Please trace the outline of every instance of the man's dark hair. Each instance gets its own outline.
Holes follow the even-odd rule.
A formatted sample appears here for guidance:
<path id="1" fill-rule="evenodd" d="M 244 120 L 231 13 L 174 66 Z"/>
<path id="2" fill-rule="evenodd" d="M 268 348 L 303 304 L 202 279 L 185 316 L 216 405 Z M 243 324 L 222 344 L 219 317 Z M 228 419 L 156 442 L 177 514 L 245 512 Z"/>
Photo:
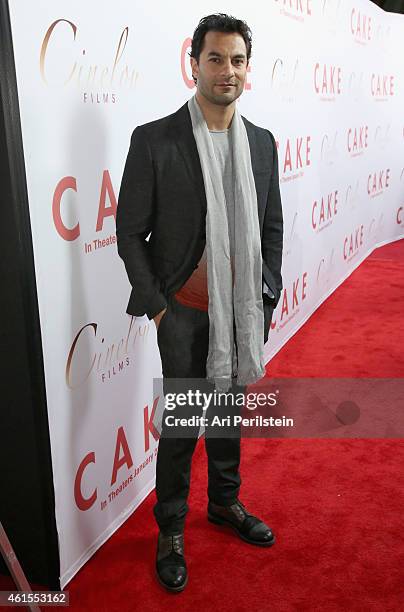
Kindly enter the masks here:
<path id="1" fill-rule="evenodd" d="M 251 56 L 252 40 L 252 34 L 250 29 L 246 22 L 229 15 L 222 13 L 217 13 L 202 18 L 199 23 L 193 35 L 190 57 L 193 57 L 199 65 L 200 54 L 202 50 L 205 36 L 208 31 L 238 33 L 242 36 L 245 42 L 247 54 L 247 64 Z M 196 79 L 194 79 L 196 84 Z"/>

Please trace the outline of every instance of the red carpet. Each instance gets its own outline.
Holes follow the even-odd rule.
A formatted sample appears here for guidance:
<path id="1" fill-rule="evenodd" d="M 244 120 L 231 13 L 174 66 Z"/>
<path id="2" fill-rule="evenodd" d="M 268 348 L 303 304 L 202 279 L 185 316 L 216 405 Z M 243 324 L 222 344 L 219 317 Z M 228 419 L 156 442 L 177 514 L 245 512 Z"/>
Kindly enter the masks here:
<path id="1" fill-rule="evenodd" d="M 271 377 L 387 377 L 404 377 L 403 345 L 404 341 L 404 328 L 402 316 L 404 300 L 404 239 L 375 250 L 351 275 L 320 307 L 268 365 L 267 370 Z"/>
<path id="2" fill-rule="evenodd" d="M 404 607 L 404 553 L 403 530 L 404 486 L 404 441 L 391 439 L 328 440 L 244 439 L 241 472 L 243 482 L 241 499 L 251 511 L 267 521 L 277 535 L 277 543 L 270 549 L 248 546 L 229 532 L 206 521 L 207 486 L 206 463 L 203 440 L 199 441 L 194 457 L 185 546 L 190 578 L 185 592 L 173 595 L 164 591 L 154 579 L 154 563 L 157 529 L 152 513 L 155 496 L 154 491 L 133 515 L 81 570 L 67 587 L 70 592 L 71 610 L 124 611 L 175 610 L 179 612 L 212 607 L 225 612 L 243 612 L 248 610 L 295 611 L 402 611 Z M 402 316 L 404 288 L 404 240 L 376 250 L 320 308 L 269 364 L 268 371 L 271 377 L 404 377 L 402 350 L 404 339 Z"/>

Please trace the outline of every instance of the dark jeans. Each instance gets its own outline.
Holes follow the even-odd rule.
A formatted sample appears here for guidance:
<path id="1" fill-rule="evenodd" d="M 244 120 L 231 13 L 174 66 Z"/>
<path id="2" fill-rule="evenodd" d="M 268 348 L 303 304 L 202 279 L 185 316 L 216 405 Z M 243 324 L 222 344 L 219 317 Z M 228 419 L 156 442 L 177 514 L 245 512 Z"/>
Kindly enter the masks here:
<path id="1" fill-rule="evenodd" d="M 240 414 L 241 409 L 234 406 L 229 409 L 211 405 L 206 411 L 200 406 L 176 406 L 172 412 L 165 408 L 163 416 L 163 428 L 159 442 L 156 471 L 156 488 L 157 502 L 154 507 L 154 515 L 161 531 L 165 534 L 179 533 L 184 529 L 185 517 L 189 509 L 187 502 L 189 492 L 192 456 L 198 439 L 199 425 L 178 431 L 179 435 L 173 434 L 172 427 L 165 426 L 165 417 L 169 414 L 179 417 L 194 415 L 199 416 L 203 414 L 209 422 L 215 414 Z M 202 390 L 206 392 L 213 391 L 215 387 L 206 381 L 206 363 L 208 352 L 209 330 L 209 318 L 206 312 L 183 305 L 170 295 L 167 310 L 160 323 L 157 333 L 158 342 L 162 363 L 164 396 L 167 392 L 184 391 L 184 381 L 179 379 L 203 379 Z M 238 496 L 241 480 L 239 472 L 240 456 L 240 426 L 227 428 L 207 426 L 205 432 L 205 444 L 208 460 L 208 498 L 219 505 L 231 505 Z M 245 387 L 241 387 L 233 383 L 232 392 L 239 394 L 244 393 Z M 191 380 L 187 388 L 195 389 L 196 383 Z"/>

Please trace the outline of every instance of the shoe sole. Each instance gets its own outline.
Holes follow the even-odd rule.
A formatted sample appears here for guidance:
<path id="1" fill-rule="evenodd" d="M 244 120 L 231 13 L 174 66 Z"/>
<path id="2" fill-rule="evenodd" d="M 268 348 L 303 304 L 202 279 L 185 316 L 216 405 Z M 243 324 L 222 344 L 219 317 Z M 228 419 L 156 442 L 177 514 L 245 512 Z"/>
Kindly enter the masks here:
<path id="1" fill-rule="evenodd" d="M 178 587 L 171 587 L 162 581 L 157 571 L 157 569 L 155 569 L 156 576 L 159 583 L 162 586 L 168 591 L 174 593 L 180 592 L 185 589 L 186 586 L 188 581 L 188 574 L 186 577 L 184 584 Z"/>
<path id="2" fill-rule="evenodd" d="M 241 539 L 251 544 L 263 547 L 269 547 L 273 545 L 276 541 L 274 534 L 272 539 L 266 542 L 261 542 L 254 540 L 250 539 L 245 536 L 238 530 L 236 526 L 222 518 L 219 518 L 208 513 L 207 517 L 209 522 L 217 525 L 231 527 Z"/>

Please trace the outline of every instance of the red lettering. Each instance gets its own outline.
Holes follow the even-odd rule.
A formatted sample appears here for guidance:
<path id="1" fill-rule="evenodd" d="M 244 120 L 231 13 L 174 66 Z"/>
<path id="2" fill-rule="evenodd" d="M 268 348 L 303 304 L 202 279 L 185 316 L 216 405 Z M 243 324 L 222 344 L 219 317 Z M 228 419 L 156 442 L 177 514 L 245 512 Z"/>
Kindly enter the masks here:
<path id="1" fill-rule="evenodd" d="M 313 229 L 316 229 L 317 225 L 315 221 L 315 211 L 317 207 L 317 203 L 316 200 L 313 204 L 312 211 L 312 225 Z"/>
<path id="2" fill-rule="evenodd" d="M 334 191 L 336 192 L 332 192 L 327 195 L 327 201 L 324 196 L 321 198 L 320 209 L 318 216 L 318 225 L 320 226 L 326 221 L 332 220 L 337 213 L 337 200 L 338 190 Z M 314 201 L 312 208 L 312 225 L 313 229 L 317 229 L 317 216 L 318 202 Z"/>
<path id="3" fill-rule="evenodd" d="M 80 226 L 78 222 L 73 228 L 67 228 L 63 222 L 61 216 L 61 212 L 60 212 L 62 196 L 67 189 L 72 189 L 77 193 L 77 187 L 76 178 L 69 176 L 60 180 L 56 187 L 53 198 L 52 207 L 52 212 L 54 224 L 57 231 L 64 240 L 71 241 L 76 239 L 80 234 Z"/>
<path id="4" fill-rule="evenodd" d="M 390 170 L 389 168 L 385 170 L 380 170 L 378 173 L 376 172 L 368 176 L 367 189 L 369 195 L 381 192 L 384 187 L 389 188 Z"/>
<path id="5" fill-rule="evenodd" d="M 359 227 L 355 232 L 355 249 L 356 251 L 359 247 Z"/>
<path id="6" fill-rule="evenodd" d="M 356 10 L 354 7 L 351 12 L 351 32 L 353 35 L 365 40 L 370 40 L 371 36 L 370 37 L 371 21 L 371 17 L 364 15 L 366 14 L 360 15 L 362 14 L 358 11 L 356 15 Z"/>
<path id="7" fill-rule="evenodd" d="M 100 197 L 97 220 L 96 229 L 97 232 L 103 229 L 103 225 L 104 219 L 107 217 L 112 216 L 116 218 L 117 203 L 112 184 L 109 172 L 108 170 L 104 170 L 102 180 L 101 190 Z M 108 191 L 108 193 L 111 206 L 107 207 L 105 206 L 106 202 L 106 195 Z"/>
<path id="8" fill-rule="evenodd" d="M 363 224 L 355 229 L 353 233 L 351 233 L 349 237 L 345 237 L 343 245 L 343 256 L 345 260 L 362 246 L 363 242 Z M 348 253 L 346 252 L 348 247 Z"/>
<path id="9" fill-rule="evenodd" d="M 286 144 L 283 162 L 283 172 L 289 171 L 293 171 L 295 169 L 301 168 L 304 166 L 302 157 L 302 153 L 303 141 L 304 137 L 297 137 L 296 140 L 296 157 L 292 160 L 292 144 L 290 138 L 287 139 Z M 311 136 L 305 137 L 306 142 L 305 151 L 305 165 L 309 166 L 311 162 L 310 159 L 310 154 L 311 150 L 310 145 Z"/>
<path id="10" fill-rule="evenodd" d="M 341 68 L 334 66 L 328 66 L 325 64 L 322 68 L 322 74 L 321 93 L 328 94 L 341 93 Z M 314 85 L 316 93 L 320 93 L 320 87 L 318 81 L 319 74 L 320 68 L 320 64 L 316 62 L 314 70 Z"/>
<path id="11" fill-rule="evenodd" d="M 327 217 L 329 220 L 332 216 L 332 211 L 331 207 L 332 197 L 333 194 L 332 193 L 328 195 L 327 200 Z"/>
<path id="12" fill-rule="evenodd" d="M 302 138 L 297 138 L 297 142 L 296 159 L 296 168 L 301 167 L 303 166 L 301 158 L 301 152 Z"/>
<path id="13" fill-rule="evenodd" d="M 326 67 L 324 64 L 323 73 L 322 89 L 322 93 L 327 93 L 327 78 Z"/>
<path id="14" fill-rule="evenodd" d="M 248 76 L 251 72 L 251 64 L 247 65 L 246 74 L 247 72 L 244 85 L 244 90 L 248 91 L 251 90 L 251 84 L 248 80 Z"/>
<path id="15" fill-rule="evenodd" d="M 355 34 L 354 24 L 354 20 L 355 8 L 352 8 L 351 15 L 351 33 L 354 34 Z"/>
<path id="16" fill-rule="evenodd" d="M 289 170 L 292 170 L 292 164 L 290 148 L 290 143 L 289 138 L 287 141 L 286 148 L 284 164 L 284 173 L 288 167 Z"/>
<path id="17" fill-rule="evenodd" d="M 81 484 L 84 471 L 87 466 L 91 463 L 95 463 L 95 453 L 90 451 L 84 458 L 80 464 L 77 471 L 74 484 L 74 493 L 75 501 L 77 506 L 80 510 L 85 511 L 89 509 L 95 502 L 97 498 L 97 489 L 95 489 L 89 498 L 85 498 L 82 493 L 81 488 Z"/>
<path id="18" fill-rule="evenodd" d="M 320 214 L 320 220 L 319 218 L 320 223 L 324 222 L 325 218 L 324 211 L 324 201 L 322 197 L 321 201 Z"/>
<path id="19" fill-rule="evenodd" d="M 351 233 L 350 237 L 349 246 L 349 254 L 352 254 L 353 252 L 353 237 Z"/>
<path id="20" fill-rule="evenodd" d="M 319 88 L 317 82 L 317 77 L 319 69 L 319 63 L 316 63 L 314 71 L 314 85 L 316 93 L 319 93 Z"/>
<path id="21" fill-rule="evenodd" d="M 298 302 L 297 291 L 299 282 L 299 278 L 297 278 L 296 281 L 293 282 L 292 293 L 292 308 L 299 305 Z"/>
<path id="22" fill-rule="evenodd" d="M 192 43 L 192 39 L 188 37 L 184 41 L 181 50 L 180 60 L 181 64 L 181 70 L 183 79 L 185 84 L 189 89 L 193 89 L 195 86 L 194 80 L 188 77 L 185 66 L 185 58 L 187 49 L 191 47 Z"/>
<path id="23" fill-rule="evenodd" d="M 335 68 L 336 67 L 332 66 L 330 68 L 330 93 L 335 93 L 334 84 L 334 78 Z"/>
<path id="24" fill-rule="evenodd" d="M 351 152 L 350 141 L 350 136 L 352 132 L 352 130 L 353 129 L 349 128 L 347 136 L 347 147 L 349 152 Z"/>
<path id="25" fill-rule="evenodd" d="M 302 278 L 302 291 L 301 298 L 302 296 L 302 301 L 306 298 L 306 294 L 305 290 L 307 286 L 307 272 L 304 272 Z"/>
<path id="26" fill-rule="evenodd" d="M 159 400 L 159 396 L 157 396 L 154 401 L 150 418 L 148 416 L 148 405 L 145 406 L 143 414 L 144 418 L 144 449 L 146 453 L 150 447 L 150 441 L 149 436 L 150 432 L 156 441 L 159 440 L 159 434 L 157 430 L 154 425 L 153 421 L 155 414 L 156 408 Z"/>
<path id="27" fill-rule="evenodd" d="M 347 135 L 347 147 L 349 152 L 355 151 L 367 148 L 368 126 L 362 126 L 358 128 L 349 128 Z"/>
<path id="28" fill-rule="evenodd" d="M 122 426 L 118 429 L 113 466 L 111 480 L 111 487 L 116 481 L 118 471 L 123 465 L 127 465 L 128 469 L 132 468 L 133 462 L 132 457 L 129 448 L 123 427 Z M 123 454 L 120 459 L 119 456 L 122 447 Z"/>
<path id="29" fill-rule="evenodd" d="M 379 96 L 383 94 L 385 96 L 390 95 L 390 96 L 394 95 L 394 75 L 377 75 L 373 73 L 371 76 L 371 92 L 373 96 Z"/>
<path id="30" fill-rule="evenodd" d="M 311 149 L 309 145 L 311 138 L 309 135 L 306 139 L 306 164 L 307 166 L 310 165 L 311 162 L 310 161 L 309 154 L 311 150 Z"/>

